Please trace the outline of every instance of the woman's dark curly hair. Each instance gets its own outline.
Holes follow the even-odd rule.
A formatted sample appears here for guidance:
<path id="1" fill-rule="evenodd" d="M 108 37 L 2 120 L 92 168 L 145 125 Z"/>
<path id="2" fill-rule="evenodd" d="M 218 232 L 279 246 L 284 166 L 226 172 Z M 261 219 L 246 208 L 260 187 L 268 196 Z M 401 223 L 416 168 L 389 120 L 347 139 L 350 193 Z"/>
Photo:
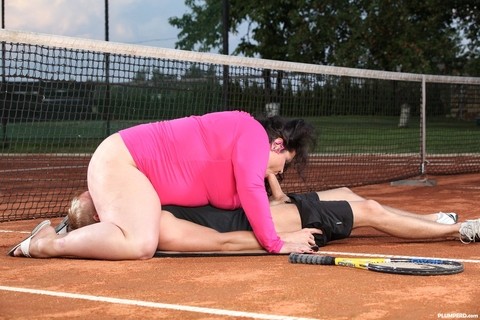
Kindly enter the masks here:
<path id="1" fill-rule="evenodd" d="M 279 138 L 283 138 L 285 149 L 291 152 L 295 151 L 296 154 L 291 164 L 301 176 L 307 164 L 309 151 L 314 149 L 316 140 L 314 127 L 306 122 L 302 119 L 296 119 L 288 120 L 278 116 L 274 116 L 262 119 L 257 119 L 264 127 L 268 135 L 270 143 Z M 286 166 L 284 170 L 286 170 L 288 166 Z"/>

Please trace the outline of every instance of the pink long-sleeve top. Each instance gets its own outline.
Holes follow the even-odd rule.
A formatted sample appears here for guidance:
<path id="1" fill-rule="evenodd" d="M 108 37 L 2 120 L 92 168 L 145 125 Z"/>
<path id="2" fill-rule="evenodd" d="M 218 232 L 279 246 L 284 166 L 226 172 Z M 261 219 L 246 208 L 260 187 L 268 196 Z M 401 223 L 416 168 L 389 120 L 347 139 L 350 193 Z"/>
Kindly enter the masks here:
<path id="1" fill-rule="evenodd" d="M 259 243 L 269 252 L 278 253 L 283 245 L 274 228 L 264 182 L 270 151 L 269 139 L 263 126 L 248 113 L 237 111 L 211 113 L 201 116 L 192 116 L 184 118 L 141 125 L 126 129 L 119 132 L 140 171 L 148 177 L 155 189 L 163 205 L 200 206 L 208 204 L 225 209 L 243 208 Z"/>

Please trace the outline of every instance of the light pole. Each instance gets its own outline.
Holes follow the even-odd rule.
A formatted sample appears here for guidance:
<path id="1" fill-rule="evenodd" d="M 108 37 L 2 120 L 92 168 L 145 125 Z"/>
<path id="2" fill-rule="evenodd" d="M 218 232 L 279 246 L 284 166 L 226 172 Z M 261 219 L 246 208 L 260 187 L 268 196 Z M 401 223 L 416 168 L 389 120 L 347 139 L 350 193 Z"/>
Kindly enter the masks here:
<path id="1" fill-rule="evenodd" d="M 1 122 L 3 138 L 0 143 L 0 147 L 4 148 L 8 147 L 7 128 L 6 128 L 8 120 L 9 114 L 8 116 L 7 104 L 6 100 L 7 98 L 6 75 L 5 60 L 6 46 L 4 41 L 2 41 L 2 78 L 1 91 L 2 101 Z M 1 24 L 2 30 L 5 29 L 5 0 L 2 0 L 2 11 Z"/>
<path id="2" fill-rule="evenodd" d="M 223 0 L 222 5 L 222 27 L 223 25 L 222 33 L 222 37 L 223 45 L 222 54 L 227 55 L 229 54 L 229 0 Z M 229 66 L 224 64 L 223 69 L 223 105 L 224 109 L 230 109 L 229 105 Z"/>
<path id="3" fill-rule="evenodd" d="M 111 133 L 111 128 L 110 121 L 111 117 L 110 102 L 110 82 L 109 73 L 110 57 L 110 53 L 106 52 L 105 55 L 104 68 L 105 66 L 105 86 L 106 84 L 105 93 L 104 110 L 103 114 L 106 121 L 106 129 L 105 136 L 109 136 Z M 105 41 L 109 42 L 109 1 L 105 0 Z"/>

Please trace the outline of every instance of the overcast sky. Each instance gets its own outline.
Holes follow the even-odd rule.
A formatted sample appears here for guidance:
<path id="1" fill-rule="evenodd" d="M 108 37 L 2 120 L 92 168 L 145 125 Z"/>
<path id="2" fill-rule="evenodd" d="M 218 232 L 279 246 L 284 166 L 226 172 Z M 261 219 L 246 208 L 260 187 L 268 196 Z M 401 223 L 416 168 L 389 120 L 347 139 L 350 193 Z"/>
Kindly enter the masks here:
<path id="1" fill-rule="evenodd" d="M 5 28 L 9 29 L 77 37 L 101 40 L 105 40 L 105 1 L 99 0 L 5 0 Z M 168 23 L 168 18 L 174 16 L 180 17 L 189 9 L 184 5 L 184 0 L 109 0 L 109 41 L 129 43 L 136 43 L 144 45 L 173 48 L 179 31 Z"/>

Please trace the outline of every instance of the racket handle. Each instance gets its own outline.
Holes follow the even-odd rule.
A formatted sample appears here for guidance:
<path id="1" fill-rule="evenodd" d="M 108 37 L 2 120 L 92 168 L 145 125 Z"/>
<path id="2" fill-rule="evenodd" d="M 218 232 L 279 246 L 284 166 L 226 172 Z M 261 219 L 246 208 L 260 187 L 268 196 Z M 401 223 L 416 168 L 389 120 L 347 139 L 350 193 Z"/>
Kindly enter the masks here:
<path id="1" fill-rule="evenodd" d="M 289 262 L 294 263 L 306 264 L 327 265 L 335 265 L 335 258 L 331 256 L 323 256 L 311 254 L 309 254 L 291 253 L 289 256 Z"/>

